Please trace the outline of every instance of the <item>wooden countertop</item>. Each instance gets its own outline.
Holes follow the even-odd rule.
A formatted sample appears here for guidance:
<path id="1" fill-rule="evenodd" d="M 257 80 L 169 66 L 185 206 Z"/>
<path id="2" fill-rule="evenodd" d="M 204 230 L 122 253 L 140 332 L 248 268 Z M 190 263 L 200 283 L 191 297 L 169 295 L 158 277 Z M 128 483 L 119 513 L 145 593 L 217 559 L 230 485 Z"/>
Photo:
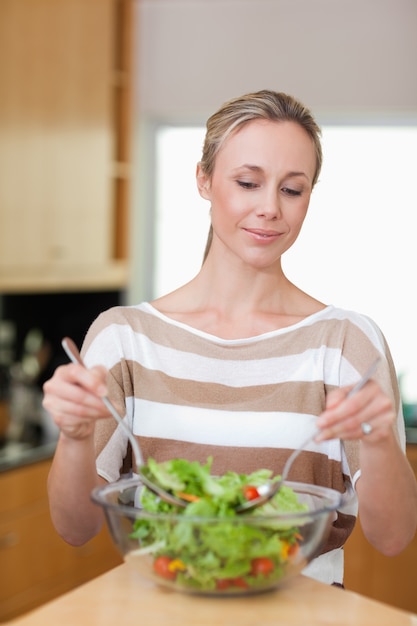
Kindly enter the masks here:
<path id="1" fill-rule="evenodd" d="M 222 598 L 208 598 L 169 591 L 159 587 L 144 578 L 127 564 L 123 564 L 51 602 L 9 623 L 18 626 L 44 626 L 49 623 L 61 626 L 114 626 L 118 624 L 125 626 L 137 626 L 142 623 L 148 626 L 160 626 L 165 623 L 174 626 L 255 626 L 312 626 L 328 624 L 335 626 L 417 626 L 417 615 L 405 612 L 342 589 L 325 585 L 303 576 L 297 576 L 278 590 L 248 597 Z"/>

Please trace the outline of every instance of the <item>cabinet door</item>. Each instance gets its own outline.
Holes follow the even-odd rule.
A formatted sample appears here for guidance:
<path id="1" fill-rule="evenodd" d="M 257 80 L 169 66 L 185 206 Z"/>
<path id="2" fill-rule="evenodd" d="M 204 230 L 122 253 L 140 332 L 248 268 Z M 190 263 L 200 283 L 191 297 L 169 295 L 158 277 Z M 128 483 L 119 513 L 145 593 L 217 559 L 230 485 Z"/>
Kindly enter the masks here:
<path id="1" fill-rule="evenodd" d="M 350 590 L 402 609 L 417 613 L 417 599 L 416 592 L 415 571 L 417 560 L 417 535 L 405 550 L 400 554 L 394 557 L 386 557 L 373 548 L 366 539 L 358 522 L 351 536 L 346 543 L 345 552 L 345 586 Z M 417 445 L 408 445 L 407 450 L 407 455 L 417 477 Z"/>
<path id="2" fill-rule="evenodd" d="M 53 526 L 50 518 L 46 486 L 50 464 L 50 460 L 0 473 L 0 492 L 2 497 L 0 503 L 0 571 L 2 575 L 0 589 L 0 622 L 5 621 L 44 603 L 121 563 L 122 559 L 113 544 L 106 526 L 97 536 L 82 547 L 73 547 L 65 543 L 58 535 Z"/>
<path id="3" fill-rule="evenodd" d="M 97 266 L 110 262 L 112 251 L 111 165 L 113 149 L 112 120 L 113 8 L 112 0 L 1 0 L 0 5 L 0 169 L 0 267 L 2 271 L 30 266 L 34 269 L 60 265 Z"/>

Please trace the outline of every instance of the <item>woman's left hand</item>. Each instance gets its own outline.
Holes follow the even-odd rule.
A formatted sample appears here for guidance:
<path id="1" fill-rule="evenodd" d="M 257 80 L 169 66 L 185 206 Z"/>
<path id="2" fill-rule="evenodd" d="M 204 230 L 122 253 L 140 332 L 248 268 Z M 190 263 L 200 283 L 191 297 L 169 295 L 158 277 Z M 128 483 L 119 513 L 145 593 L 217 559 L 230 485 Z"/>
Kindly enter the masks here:
<path id="1" fill-rule="evenodd" d="M 349 440 L 360 439 L 375 443 L 393 436 L 393 427 L 396 417 L 393 405 L 391 401 L 374 380 L 369 380 L 361 390 L 350 396 L 349 392 L 352 387 L 348 387 L 336 389 L 329 393 L 326 402 L 326 408 L 317 420 L 317 427 L 321 430 L 315 441 L 322 441 L 334 438 Z"/>
<path id="2" fill-rule="evenodd" d="M 356 479 L 355 488 L 358 496 L 361 524 L 364 534 L 372 545 L 385 555 L 392 556 L 400 553 L 411 541 L 416 531 L 417 521 L 417 484 L 414 474 L 406 456 L 400 446 L 395 427 L 396 417 L 392 402 L 383 391 L 377 382 L 370 380 L 358 392 L 349 396 L 350 387 L 335 389 L 328 396 L 325 409 L 318 418 L 317 425 L 320 431 L 315 441 L 323 441 L 336 438 L 343 440 L 361 440 L 359 455 L 360 476 Z"/>

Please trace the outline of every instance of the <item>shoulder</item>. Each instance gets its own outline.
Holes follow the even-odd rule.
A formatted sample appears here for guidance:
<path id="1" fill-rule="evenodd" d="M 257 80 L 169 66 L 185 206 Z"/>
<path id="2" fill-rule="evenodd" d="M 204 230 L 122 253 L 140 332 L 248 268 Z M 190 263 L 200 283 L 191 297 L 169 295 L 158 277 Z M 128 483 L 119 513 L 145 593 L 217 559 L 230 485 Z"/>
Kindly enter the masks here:
<path id="1" fill-rule="evenodd" d="M 309 334 L 321 339 L 328 346 L 338 347 L 345 354 L 366 354 L 375 350 L 388 356 L 390 351 L 385 337 L 379 325 L 370 317 L 363 313 L 348 309 L 330 305 L 307 320 L 305 324 L 309 329 Z"/>
<path id="2" fill-rule="evenodd" d="M 99 343 L 103 350 L 108 347 L 109 343 L 117 343 L 122 342 L 134 332 L 140 332 L 143 326 L 146 325 L 145 321 L 151 314 L 147 309 L 147 303 L 142 303 L 138 305 L 112 307 L 104 311 L 97 316 L 91 324 L 87 332 L 83 344 L 82 350 L 83 356 Z"/>
<path id="3" fill-rule="evenodd" d="M 362 330 L 367 333 L 375 334 L 379 336 L 382 336 L 381 330 L 377 323 L 369 316 L 363 313 L 352 310 L 339 307 L 332 305 L 330 305 L 321 311 L 319 315 L 322 319 L 330 321 L 332 320 L 338 324 L 348 326 L 350 325 Z"/>
<path id="4" fill-rule="evenodd" d="M 96 319 L 94 323 L 97 324 L 105 324 L 122 322 L 129 323 L 133 320 L 138 319 L 142 319 L 153 312 L 148 302 L 141 302 L 143 303 L 132 305 L 121 305 L 110 308 L 102 312 Z"/>

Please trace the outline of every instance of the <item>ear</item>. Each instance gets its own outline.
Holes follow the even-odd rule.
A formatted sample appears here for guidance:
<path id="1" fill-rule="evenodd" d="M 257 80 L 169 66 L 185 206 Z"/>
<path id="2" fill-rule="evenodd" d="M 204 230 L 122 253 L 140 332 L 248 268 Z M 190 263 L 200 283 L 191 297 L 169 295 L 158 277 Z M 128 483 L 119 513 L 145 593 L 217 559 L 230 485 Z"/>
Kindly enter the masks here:
<path id="1" fill-rule="evenodd" d="M 200 162 L 198 162 L 196 170 L 196 178 L 198 190 L 202 198 L 207 199 L 205 200 L 210 200 L 210 180 L 207 176 L 203 171 Z"/>

